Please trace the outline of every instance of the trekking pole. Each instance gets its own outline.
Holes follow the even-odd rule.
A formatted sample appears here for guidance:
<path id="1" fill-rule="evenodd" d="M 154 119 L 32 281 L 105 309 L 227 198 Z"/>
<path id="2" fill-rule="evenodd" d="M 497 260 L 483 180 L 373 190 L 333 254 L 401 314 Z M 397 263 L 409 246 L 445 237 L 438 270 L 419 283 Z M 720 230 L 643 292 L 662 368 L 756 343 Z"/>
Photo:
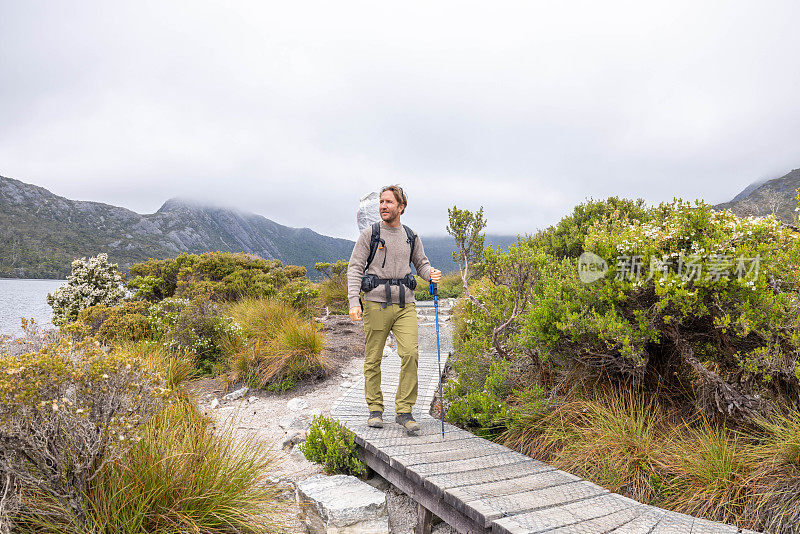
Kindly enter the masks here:
<path id="1" fill-rule="evenodd" d="M 430 282 L 430 293 L 434 298 L 435 317 L 436 327 L 437 353 L 438 374 L 439 382 L 440 409 L 441 423 L 441 429 L 442 439 L 444 436 L 444 410 L 442 388 L 442 386 L 440 352 L 439 320 L 438 311 L 438 291 L 436 283 Z"/>

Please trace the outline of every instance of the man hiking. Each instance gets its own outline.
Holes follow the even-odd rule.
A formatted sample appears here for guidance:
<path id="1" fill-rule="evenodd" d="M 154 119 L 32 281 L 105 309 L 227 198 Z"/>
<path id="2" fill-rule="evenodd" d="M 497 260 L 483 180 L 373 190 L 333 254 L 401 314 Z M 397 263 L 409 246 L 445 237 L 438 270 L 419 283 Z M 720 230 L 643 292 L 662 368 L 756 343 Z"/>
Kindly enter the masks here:
<path id="1" fill-rule="evenodd" d="M 418 435 L 420 427 L 411 414 L 418 392 L 418 327 L 413 290 L 417 284 L 411 272 L 412 262 L 421 278 L 438 284 L 442 272 L 431 267 L 418 236 L 399 221 L 407 205 L 407 197 L 398 185 L 382 187 L 379 208 L 381 220 L 364 230 L 358 238 L 349 261 L 347 276 L 348 285 L 349 313 L 353 321 L 364 319 L 365 337 L 364 392 L 369 411 L 368 426 L 383 428 L 383 397 L 381 389 L 381 364 L 385 343 L 390 331 L 394 334 L 401 360 L 400 377 L 395 399 L 396 422 L 403 426 L 409 435 Z M 359 294 L 364 291 L 363 311 Z"/>

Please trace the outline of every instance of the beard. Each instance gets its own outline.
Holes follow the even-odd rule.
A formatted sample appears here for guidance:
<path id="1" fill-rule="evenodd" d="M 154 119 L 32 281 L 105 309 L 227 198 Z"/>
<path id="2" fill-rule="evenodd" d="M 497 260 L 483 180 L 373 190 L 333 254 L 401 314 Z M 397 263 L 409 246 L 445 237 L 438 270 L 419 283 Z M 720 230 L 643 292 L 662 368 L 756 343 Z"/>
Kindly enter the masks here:
<path id="1" fill-rule="evenodd" d="M 396 210 L 380 211 L 381 218 L 384 222 L 389 223 L 393 223 L 399 218 L 400 214 L 400 209 Z"/>

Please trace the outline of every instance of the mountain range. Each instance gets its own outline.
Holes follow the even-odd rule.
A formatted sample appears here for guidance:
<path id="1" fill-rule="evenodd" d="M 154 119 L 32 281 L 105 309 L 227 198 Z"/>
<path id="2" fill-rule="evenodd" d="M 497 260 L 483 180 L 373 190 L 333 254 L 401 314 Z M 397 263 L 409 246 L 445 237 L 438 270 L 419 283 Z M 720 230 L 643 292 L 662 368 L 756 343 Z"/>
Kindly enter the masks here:
<path id="1" fill-rule="evenodd" d="M 71 200 L 58 196 L 39 186 L 0 176 L 0 277 L 25 278 L 64 278 L 70 271 L 70 263 L 77 258 L 108 252 L 110 260 L 126 271 L 132 264 L 154 258 L 174 257 L 181 253 L 200 253 L 214 251 L 250 253 L 291 264 L 305 266 L 313 279 L 318 273 L 314 269 L 314 263 L 349 259 L 354 241 L 321 235 L 307 228 L 293 228 L 281 225 L 262 216 L 229 208 L 217 207 L 178 198 L 169 199 L 154 214 L 139 214 L 127 209 L 97 202 Z M 419 233 L 431 264 L 448 273 L 457 268 L 450 258 L 455 245 L 451 237 L 426 237 L 423 231 L 414 229 Z M 486 242 L 505 247 L 516 240 L 516 236 L 487 236 Z"/>
<path id="2" fill-rule="evenodd" d="M 799 206 L 796 198 L 797 190 L 800 185 L 800 169 L 796 169 L 778 178 L 757 181 L 750 185 L 728 202 L 713 206 L 719 209 L 729 209 L 734 213 L 740 216 L 759 216 L 772 214 L 785 223 L 797 226 L 798 222 L 798 213 L 794 210 Z"/>
<path id="3" fill-rule="evenodd" d="M 124 208 L 97 202 L 68 200 L 38 186 L 0 176 L 0 277 L 23 278 L 64 278 L 70 271 L 70 264 L 76 258 L 92 256 L 104 251 L 125 272 L 132 264 L 152 258 L 174 257 L 181 253 L 200 253 L 214 251 L 254 253 L 265 258 L 280 259 L 284 264 L 305 265 L 311 278 L 316 277 L 315 263 L 349 259 L 354 241 L 322 235 L 307 228 L 293 228 L 281 225 L 263 216 L 230 208 L 218 207 L 179 198 L 168 199 L 154 214 L 140 214 Z M 754 182 L 728 202 L 713 206 L 718 209 L 730 209 L 739 216 L 774 214 L 786 224 L 797 224 L 797 190 L 800 185 L 800 169 L 795 169 L 782 177 Z M 453 239 L 448 236 L 425 236 L 424 229 L 414 229 L 420 234 L 430 263 L 448 273 L 458 268 L 452 261 Z M 486 242 L 504 248 L 517 240 L 516 236 L 486 235 Z"/>

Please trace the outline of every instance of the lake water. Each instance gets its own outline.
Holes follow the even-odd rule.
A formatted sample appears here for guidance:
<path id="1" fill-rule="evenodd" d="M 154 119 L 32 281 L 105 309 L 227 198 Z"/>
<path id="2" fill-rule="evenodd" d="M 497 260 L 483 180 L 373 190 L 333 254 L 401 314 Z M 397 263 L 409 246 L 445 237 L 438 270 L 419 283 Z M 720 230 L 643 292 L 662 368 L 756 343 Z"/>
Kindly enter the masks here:
<path id="1" fill-rule="evenodd" d="M 46 295 L 53 292 L 67 281 L 65 280 L 27 279 L 12 279 L 0 278 L 0 334 L 23 335 L 19 321 L 23 317 L 35 319 L 42 327 L 51 328 L 52 308 L 46 303 Z"/>

